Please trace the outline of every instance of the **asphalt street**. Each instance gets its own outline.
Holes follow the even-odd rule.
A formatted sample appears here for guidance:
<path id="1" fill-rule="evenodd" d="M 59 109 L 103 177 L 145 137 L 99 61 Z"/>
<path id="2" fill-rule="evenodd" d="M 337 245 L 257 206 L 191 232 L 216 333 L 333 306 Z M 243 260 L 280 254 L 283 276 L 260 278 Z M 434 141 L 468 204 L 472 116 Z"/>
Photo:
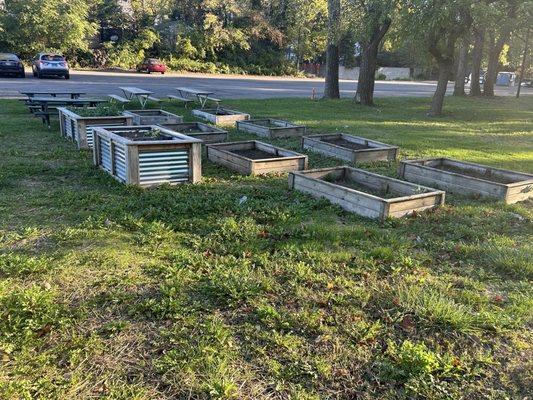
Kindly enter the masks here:
<path id="1" fill-rule="evenodd" d="M 285 77 L 258 77 L 222 75 L 185 74 L 170 73 L 164 75 L 156 74 L 145 74 L 120 72 L 71 71 L 71 79 L 55 78 L 37 79 L 27 72 L 27 78 L 0 77 L 0 97 L 7 98 L 20 97 L 19 91 L 29 90 L 42 91 L 48 91 L 77 90 L 85 92 L 91 96 L 104 97 L 109 94 L 121 94 L 119 86 L 135 86 L 147 90 L 153 91 L 155 96 L 164 97 L 169 94 L 176 94 L 174 88 L 184 86 L 213 91 L 216 97 L 225 98 L 259 98 L 294 97 L 310 97 L 314 88 L 318 96 L 323 92 L 324 79 L 289 78 Z M 375 89 L 375 97 L 409 96 L 420 97 L 432 95 L 436 86 L 436 82 L 426 81 L 422 82 L 400 81 L 377 81 Z M 342 97 L 354 97 L 357 81 L 344 81 L 340 82 Z M 516 88 L 498 88 L 496 95 L 513 95 Z M 524 89 L 523 94 L 533 94 L 533 89 Z M 450 84 L 449 91 L 453 88 Z"/>

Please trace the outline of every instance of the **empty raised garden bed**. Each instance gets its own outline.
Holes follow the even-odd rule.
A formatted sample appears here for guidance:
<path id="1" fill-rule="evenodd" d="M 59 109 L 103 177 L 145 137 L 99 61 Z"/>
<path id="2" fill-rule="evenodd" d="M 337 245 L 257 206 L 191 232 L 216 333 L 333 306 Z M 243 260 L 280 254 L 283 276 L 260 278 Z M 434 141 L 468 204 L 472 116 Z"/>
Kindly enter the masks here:
<path id="1" fill-rule="evenodd" d="M 83 116 L 66 108 L 60 107 L 58 109 L 61 135 L 74 141 L 79 149 L 93 148 L 93 128 L 99 126 L 115 126 L 133 125 L 133 118 L 130 116 L 118 115 L 120 116 Z"/>
<path id="2" fill-rule="evenodd" d="M 214 126 L 197 122 L 191 123 L 179 123 L 175 124 L 171 123 L 159 124 L 163 127 L 195 138 L 200 139 L 205 143 L 217 143 L 226 141 L 228 137 L 228 132 Z"/>
<path id="3" fill-rule="evenodd" d="M 257 119 L 246 121 L 237 121 L 237 129 L 247 132 L 254 133 L 260 136 L 272 139 L 279 138 L 283 138 L 301 136 L 306 133 L 306 127 L 301 125 L 297 125 L 286 121 L 268 118 L 264 119 Z"/>
<path id="4" fill-rule="evenodd" d="M 145 187 L 167 183 L 172 185 L 189 182 L 194 183 L 201 180 L 201 140 L 196 139 L 158 126 L 133 126 L 131 127 L 104 127 L 95 128 L 95 145 L 93 153 L 95 164 L 123 183 L 139 185 Z"/>
<path id="5" fill-rule="evenodd" d="M 412 160 L 401 161 L 399 175 L 404 179 L 409 181 L 432 186 L 454 193 L 479 196 L 484 196 L 497 198 L 509 204 L 533 198 L 533 175 L 519 172 L 494 168 L 478 164 L 445 158 L 433 158 L 435 159 Z"/>
<path id="6" fill-rule="evenodd" d="M 147 110 L 132 110 L 124 111 L 123 114 L 127 116 L 132 116 L 134 125 L 154 125 L 166 123 L 180 123 L 184 121 L 182 117 L 166 111 L 159 109 L 149 109 Z"/>
<path id="7" fill-rule="evenodd" d="M 311 195 L 317 198 L 324 198 L 348 211 L 370 218 L 376 218 L 399 217 L 424 210 L 437 207 L 444 203 L 445 192 L 368 172 L 364 170 L 344 166 L 289 173 L 289 187 Z"/>
<path id="8" fill-rule="evenodd" d="M 380 161 L 395 161 L 398 153 L 398 147 L 356 136 L 340 133 L 333 134 L 322 134 L 302 137 L 302 148 L 309 150 L 328 156 L 350 162 L 357 163 Z"/>
<path id="9" fill-rule="evenodd" d="M 246 175 L 256 175 L 274 172 L 287 172 L 307 169 L 307 156 L 305 155 L 257 141 L 244 141 L 238 142 L 206 145 L 208 159 L 214 162 L 225 166 L 233 170 Z"/>
<path id="10" fill-rule="evenodd" d="M 192 114 L 197 117 L 212 123 L 224 125 L 228 124 L 232 124 L 237 121 L 248 120 L 251 115 L 234 110 L 222 108 L 217 109 L 198 109 L 192 110 Z"/>

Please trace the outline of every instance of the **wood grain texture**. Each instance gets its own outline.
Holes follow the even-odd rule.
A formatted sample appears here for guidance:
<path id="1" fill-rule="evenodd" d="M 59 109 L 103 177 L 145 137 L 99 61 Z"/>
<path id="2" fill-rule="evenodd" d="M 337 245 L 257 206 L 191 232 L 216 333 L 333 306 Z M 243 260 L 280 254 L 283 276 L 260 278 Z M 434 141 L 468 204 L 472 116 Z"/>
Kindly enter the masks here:
<path id="1" fill-rule="evenodd" d="M 399 149 L 397 146 L 393 146 L 380 142 L 352 135 L 341 133 L 335 133 L 333 134 L 325 134 L 306 136 L 302 137 L 302 148 L 306 150 L 310 150 L 327 156 L 354 163 L 360 163 L 380 161 L 395 161 L 397 157 Z M 335 139 L 347 141 L 358 145 L 368 147 L 361 149 L 354 149 L 337 144 L 324 141 L 327 140 L 335 140 Z"/>
<path id="2" fill-rule="evenodd" d="M 207 156 L 209 160 L 245 175 L 257 175 L 275 172 L 287 172 L 303 170 L 307 168 L 308 156 L 258 141 L 244 141 L 242 142 L 237 142 L 217 144 L 210 144 L 206 145 Z M 252 159 L 233 152 L 239 150 L 259 150 L 276 156 L 272 158 L 258 159 Z"/>
<path id="3" fill-rule="evenodd" d="M 239 121 L 236 123 L 237 129 L 242 131 L 256 134 L 259 136 L 272 139 L 295 137 L 300 137 L 306 134 L 306 127 L 301 125 L 297 125 L 290 122 L 276 119 L 267 118 L 265 119 L 258 119 L 243 121 Z"/>
<path id="4" fill-rule="evenodd" d="M 499 169 L 484 165 L 443 158 L 412 160 L 405 160 L 400 163 L 399 174 L 404 180 L 434 187 L 461 195 L 490 197 L 495 198 L 510 204 L 533 198 L 533 175 L 514 171 Z"/>
<path id="5" fill-rule="evenodd" d="M 289 187 L 317 198 L 324 198 L 348 211 L 356 213 L 365 217 L 383 219 L 389 217 L 399 217 L 413 213 L 437 207 L 444 203 L 445 196 L 444 192 L 372 173 L 364 170 L 344 166 L 289 173 Z M 394 197 L 384 198 L 370 192 L 378 190 L 394 195 Z M 338 181 L 357 183 L 358 190 L 336 183 Z M 368 188 L 368 193 L 364 188 Z"/>

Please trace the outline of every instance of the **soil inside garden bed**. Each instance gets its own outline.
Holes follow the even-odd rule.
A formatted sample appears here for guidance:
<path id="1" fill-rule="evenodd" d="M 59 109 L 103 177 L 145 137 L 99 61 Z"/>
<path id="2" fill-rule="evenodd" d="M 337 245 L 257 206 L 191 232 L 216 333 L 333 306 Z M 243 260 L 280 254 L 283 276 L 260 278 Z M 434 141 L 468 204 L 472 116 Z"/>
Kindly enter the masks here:
<path id="1" fill-rule="evenodd" d="M 342 138 L 334 138 L 332 139 L 324 138 L 319 140 L 321 140 L 321 141 L 339 146 L 350 149 L 355 150 L 367 149 L 371 148 L 370 146 L 359 144 L 346 140 Z"/>
<path id="2" fill-rule="evenodd" d="M 283 157 L 278 155 L 277 155 L 266 152 L 261 150 L 253 149 L 249 149 L 245 150 L 232 150 L 231 152 L 238 155 L 251 159 L 255 160 L 262 159 L 269 159 Z"/>
<path id="3" fill-rule="evenodd" d="M 175 139 L 174 137 L 157 131 L 132 131 L 128 132 L 117 132 L 118 135 L 133 141 L 164 141 L 168 140 L 169 141 Z"/>
<path id="4" fill-rule="evenodd" d="M 385 192 L 384 190 L 380 190 L 349 180 L 343 178 L 341 179 L 336 179 L 329 176 L 324 176 L 322 180 L 347 188 L 351 189 L 372 195 L 385 199 L 388 199 L 405 196 L 397 193 L 389 192 Z"/>
<path id="5" fill-rule="evenodd" d="M 205 110 L 206 113 L 215 115 L 224 116 L 234 115 L 238 115 L 240 113 L 234 113 L 229 111 L 223 110 Z"/>
<path id="6" fill-rule="evenodd" d="M 165 114 L 158 110 L 144 110 L 142 111 L 135 111 L 132 113 L 142 116 L 164 116 Z"/>
<path id="7" fill-rule="evenodd" d="M 266 121 L 252 121 L 251 124 L 269 128 L 276 128 L 285 127 L 280 124 L 270 123 L 272 122 Z"/>
<path id="8" fill-rule="evenodd" d="M 459 174 L 488 181 L 505 184 L 508 184 L 516 182 L 516 180 L 504 177 L 498 174 L 492 174 L 490 169 L 487 170 L 487 174 L 483 174 L 472 170 L 466 169 L 451 165 L 445 164 L 440 164 L 431 167 L 440 170 Z"/>
<path id="9" fill-rule="evenodd" d="M 188 134 L 194 134 L 205 133 L 209 133 L 212 131 L 204 131 L 201 129 L 197 127 L 191 127 L 187 128 L 180 128 L 179 132 L 181 133 Z"/>

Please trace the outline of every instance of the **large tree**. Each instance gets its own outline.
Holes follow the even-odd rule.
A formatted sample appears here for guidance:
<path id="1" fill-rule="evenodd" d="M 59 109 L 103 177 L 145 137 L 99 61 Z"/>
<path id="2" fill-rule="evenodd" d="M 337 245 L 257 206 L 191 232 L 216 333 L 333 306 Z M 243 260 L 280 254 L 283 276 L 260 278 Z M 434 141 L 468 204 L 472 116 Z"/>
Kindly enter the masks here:
<path id="1" fill-rule="evenodd" d="M 481 96 L 481 86 L 479 80 L 482 62 L 483 55 L 484 37 L 484 27 L 480 26 L 476 26 L 473 30 L 474 40 L 474 44 L 472 52 L 472 66 L 471 70 L 470 93 L 468 93 L 472 96 Z"/>
<path id="2" fill-rule="evenodd" d="M 483 87 L 483 95 L 491 97 L 494 96 L 494 88 L 499 70 L 500 64 L 500 56 L 505 45 L 509 42 L 512 30 L 517 25 L 516 17 L 519 4 L 522 0 L 506 0 L 494 4 L 494 7 L 498 9 L 494 14 L 495 19 L 495 29 L 488 30 L 488 57 L 487 70 Z"/>
<path id="3" fill-rule="evenodd" d="M 328 39 L 326 53 L 326 72 L 325 81 L 324 98 L 332 99 L 336 99 L 340 98 L 339 81 L 339 60 L 341 28 L 341 4 L 340 0 L 328 0 Z"/>
<path id="4" fill-rule="evenodd" d="M 67 53 L 73 53 L 77 50 L 83 50 L 88 48 L 88 38 L 96 33 L 96 26 L 88 20 L 89 5 L 86 0 L 72 0 L 68 1 L 58 0 L 5 0 L 4 9 L 0 16 L 0 24 L 3 28 L 0 32 L 0 45 L 7 50 L 17 53 L 24 57 L 34 56 L 38 51 L 53 50 Z"/>
<path id="5" fill-rule="evenodd" d="M 404 30 L 406 34 L 415 35 L 421 44 L 426 47 L 438 66 L 438 81 L 436 90 L 433 97 L 428 115 L 433 116 L 441 116 L 448 83 L 453 70 L 455 49 L 457 41 L 464 36 L 469 29 L 472 21 L 471 12 L 471 0 L 404 0 L 403 17 Z"/>
<path id="6" fill-rule="evenodd" d="M 391 26 L 393 13 L 397 2 L 394 0 L 360 0 L 356 2 L 356 20 L 358 37 L 361 48 L 361 61 L 357 89 L 355 97 L 357 101 L 364 105 L 373 105 L 373 98 L 375 82 L 375 73 L 377 65 L 377 58 L 379 49 L 385 35 Z"/>
<path id="7" fill-rule="evenodd" d="M 465 79 L 467 74 L 468 66 L 469 37 L 464 37 L 459 46 L 457 57 L 455 77 L 454 85 L 454 89 L 453 96 L 465 96 Z"/>

